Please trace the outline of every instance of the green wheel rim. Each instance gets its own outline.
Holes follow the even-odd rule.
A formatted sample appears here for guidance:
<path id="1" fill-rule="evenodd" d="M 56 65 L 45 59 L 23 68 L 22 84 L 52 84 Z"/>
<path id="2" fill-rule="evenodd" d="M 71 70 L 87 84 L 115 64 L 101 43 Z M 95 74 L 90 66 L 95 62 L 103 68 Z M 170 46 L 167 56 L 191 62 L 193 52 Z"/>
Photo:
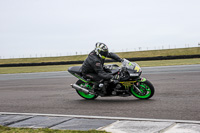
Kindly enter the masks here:
<path id="1" fill-rule="evenodd" d="M 143 83 L 141 83 L 138 88 L 139 88 L 142 93 L 145 91 L 143 90 L 146 90 L 146 94 L 144 95 L 139 94 L 141 93 L 136 93 L 134 90 L 133 86 L 131 87 L 131 91 L 133 95 L 139 98 L 143 99 L 148 98 L 151 94 L 152 93 L 150 87 Z"/>
<path id="2" fill-rule="evenodd" d="M 85 93 L 81 91 L 77 91 L 81 96 L 87 99 L 91 99 L 95 97 L 95 95 L 89 94 L 85 94 Z M 90 89 L 91 89 L 93 88 L 89 85 L 85 86 Z M 83 85 L 84 87 L 85 83 L 84 83 L 83 83 L 78 86 Z"/>

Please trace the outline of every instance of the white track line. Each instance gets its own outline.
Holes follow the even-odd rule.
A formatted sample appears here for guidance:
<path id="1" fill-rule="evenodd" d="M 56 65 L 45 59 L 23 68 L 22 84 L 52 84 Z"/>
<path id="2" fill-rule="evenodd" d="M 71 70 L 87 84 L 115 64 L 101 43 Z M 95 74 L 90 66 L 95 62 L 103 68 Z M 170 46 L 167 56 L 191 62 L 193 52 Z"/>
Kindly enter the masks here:
<path id="1" fill-rule="evenodd" d="M 163 119 L 156 119 L 140 118 L 135 118 L 121 117 L 117 117 L 101 116 L 95 116 L 79 115 L 72 115 L 56 114 L 46 114 L 30 113 L 22 113 L 6 112 L 0 112 L 0 115 L 25 115 L 40 116 L 48 116 L 63 117 L 67 117 L 82 118 L 97 119 L 104 119 L 119 120 L 137 121 L 145 121 L 160 122 L 169 122 L 184 123 L 196 124 L 200 124 L 200 121 L 184 120 L 179 120 Z"/>

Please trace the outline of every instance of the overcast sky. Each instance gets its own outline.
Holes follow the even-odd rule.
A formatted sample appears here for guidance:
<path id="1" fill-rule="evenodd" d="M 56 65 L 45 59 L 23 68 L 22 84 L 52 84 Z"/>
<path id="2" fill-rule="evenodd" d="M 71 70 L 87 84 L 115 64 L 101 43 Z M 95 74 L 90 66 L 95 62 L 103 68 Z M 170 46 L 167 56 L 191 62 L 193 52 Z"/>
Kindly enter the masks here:
<path id="1" fill-rule="evenodd" d="M 42 56 L 75 54 L 76 52 L 84 54 L 94 49 L 95 42 L 103 42 L 107 44 L 109 49 L 114 52 L 121 51 L 131 51 L 138 50 L 140 46 L 144 50 L 149 49 L 168 48 L 191 46 L 197 46 L 200 41 L 200 0 L 0 0 L 0 54 L 1 58 L 19 57 Z"/>

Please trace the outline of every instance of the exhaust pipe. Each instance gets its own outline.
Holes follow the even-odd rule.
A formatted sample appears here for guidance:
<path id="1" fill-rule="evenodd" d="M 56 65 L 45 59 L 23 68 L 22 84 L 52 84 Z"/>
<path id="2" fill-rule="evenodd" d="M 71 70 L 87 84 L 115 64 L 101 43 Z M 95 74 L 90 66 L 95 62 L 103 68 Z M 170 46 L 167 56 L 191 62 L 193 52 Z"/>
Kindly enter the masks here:
<path id="1" fill-rule="evenodd" d="M 79 86 L 80 85 L 75 84 L 71 84 L 72 88 L 73 88 L 86 94 L 90 94 L 89 90 L 86 89 Z"/>

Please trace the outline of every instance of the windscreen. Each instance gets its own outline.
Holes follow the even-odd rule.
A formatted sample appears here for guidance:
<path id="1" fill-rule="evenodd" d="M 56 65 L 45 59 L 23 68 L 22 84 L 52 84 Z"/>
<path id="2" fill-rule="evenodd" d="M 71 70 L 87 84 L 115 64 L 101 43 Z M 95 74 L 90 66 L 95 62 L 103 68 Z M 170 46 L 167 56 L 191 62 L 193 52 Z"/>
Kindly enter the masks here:
<path id="1" fill-rule="evenodd" d="M 122 63 L 122 66 L 127 68 L 128 69 L 137 71 L 135 72 L 140 72 L 141 70 L 140 66 L 136 63 L 135 62 L 131 62 L 126 59 L 124 59 Z"/>

